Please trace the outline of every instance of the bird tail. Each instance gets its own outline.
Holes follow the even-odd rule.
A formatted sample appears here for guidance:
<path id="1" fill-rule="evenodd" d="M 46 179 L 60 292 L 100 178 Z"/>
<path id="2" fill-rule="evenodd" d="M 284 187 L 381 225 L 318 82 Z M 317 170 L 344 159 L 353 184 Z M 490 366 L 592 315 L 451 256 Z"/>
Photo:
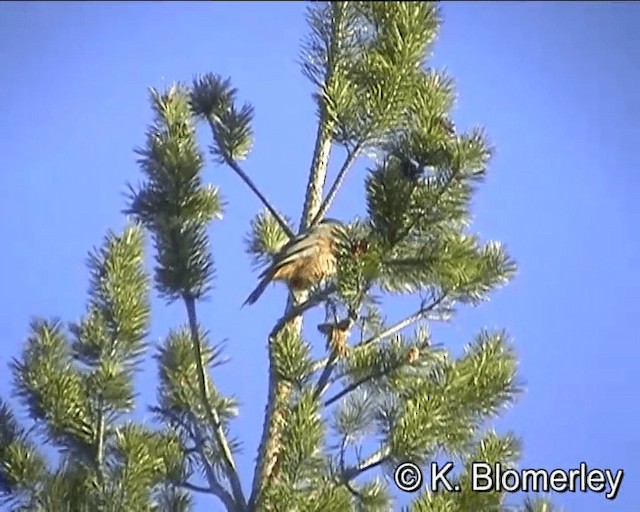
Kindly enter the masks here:
<path id="1" fill-rule="evenodd" d="M 267 275 L 262 278 L 258 285 L 248 297 L 243 304 L 243 308 L 246 305 L 251 305 L 255 303 L 266 289 L 271 280 L 271 275 Z"/>

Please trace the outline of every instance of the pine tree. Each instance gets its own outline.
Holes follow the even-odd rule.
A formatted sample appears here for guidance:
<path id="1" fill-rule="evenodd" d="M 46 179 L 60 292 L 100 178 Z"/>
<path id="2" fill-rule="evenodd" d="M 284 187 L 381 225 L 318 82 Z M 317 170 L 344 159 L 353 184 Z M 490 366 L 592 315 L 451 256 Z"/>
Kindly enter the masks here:
<path id="1" fill-rule="evenodd" d="M 516 355 L 506 331 L 481 331 L 458 358 L 433 340 L 428 325 L 454 319 L 457 308 L 477 305 L 514 276 L 517 265 L 499 242 L 482 242 L 470 229 L 470 202 L 486 174 L 493 151 L 482 128 L 459 131 L 450 117 L 455 97 L 454 82 L 446 72 L 429 68 L 427 60 L 441 23 L 438 5 L 428 2 L 313 2 L 308 11 L 309 35 L 302 50 L 302 72 L 315 86 L 318 127 L 299 229 L 264 196 L 241 165 L 251 153 L 253 106 L 239 103 L 232 81 L 211 73 L 150 95 L 155 118 L 137 155 L 145 181 L 131 189 L 125 212 L 134 221 L 120 236 L 109 232 L 102 248 L 90 255 L 91 284 L 86 316 L 66 330 L 60 321 L 34 320 L 22 357 L 12 363 L 15 389 L 37 430 L 25 430 L 6 403 L 0 404 L 0 492 L 16 510 L 192 510 L 191 493 L 211 493 L 229 511 L 393 510 L 397 492 L 386 477 L 405 460 L 421 465 L 440 458 L 456 460 L 463 469 L 455 476 L 463 492 L 417 493 L 408 511 L 506 511 L 503 493 L 472 493 L 467 465 L 474 460 L 516 465 L 521 448 L 514 434 L 499 435 L 487 426 L 519 393 Z M 335 280 L 292 295 L 268 336 L 269 384 L 265 420 L 252 485 L 242 487 L 234 456 L 241 443 L 232 437 L 231 420 L 239 414 L 236 401 L 219 393 L 209 371 L 222 359 L 198 320 L 198 303 L 210 293 L 215 268 L 206 228 L 221 215 L 224 206 L 217 189 L 202 180 L 206 159 L 196 138 L 196 122 L 209 125 L 213 160 L 235 172 L 265 206 L 251 224 L 246 251 L 259 264 L 268 265 L 286 241 L 307 231 L 325 217 L 355 161 L 368 160 L 370 168 L 364 187 L 367 209 L 359 219 L 346 219 L 346 244 L 339 256 Z M 155 353 L 159 378 L 154 427 L 135 423 L 127 416 L 134 407 L 132 376 L 145 351 L 149 317 L 149 280 L 143 268 L 143 231 L 151 236 L 155 251 L 154 288 L 165 300 L 184 304 L 186 323 L 169 333 Z M 384 298 L 400 295 L 414 299 L 416 308 L 403 318 L 390 320 L 384 316 Z M 321 306 L 327 315 L 314 340 L 302 335 L 304 313 Z M 330 187 L 326 186 L 330 153 L 340 147 L 347 154 Z M 60 450 L 60 459 L 53 465 L 35 443 L 38 436 Z M 549 502 L 527 502 L 522 510 L 551 511 Z M 325 358 L 313 360 L 311 346 L 326 345 Z"/>
<path id="2" fill-rule="evenodd" d="M 61 321 L 54 319 L 37 319 L 32 322 L 22 356 L 11 364 L 15 391 L 33 423 L 33 428 L 27 430 L 21 426 L 7 403 L 0 401 L 0 493 L 10 510 L 87 512 L 91 511 L 158 510 L 188 511 L 191 497 L 169 483 L 183 472 L 184 458 L 180 439 L 169 429 L 153 429 L 128 421 L 126 417 L 134 408 L 133 375 L 144 351 L 150 313 L 148 277 L 143 268 L 143 232 L 138 226 L 130 226 L 120 236 L 109 232 L 102 247 L 88 255 L 91 280 L 86 312 L 82 319 L 66 328 Z M 52 466 L 39 446 L 43 441 L 58 451 L 58 461 Z"/>

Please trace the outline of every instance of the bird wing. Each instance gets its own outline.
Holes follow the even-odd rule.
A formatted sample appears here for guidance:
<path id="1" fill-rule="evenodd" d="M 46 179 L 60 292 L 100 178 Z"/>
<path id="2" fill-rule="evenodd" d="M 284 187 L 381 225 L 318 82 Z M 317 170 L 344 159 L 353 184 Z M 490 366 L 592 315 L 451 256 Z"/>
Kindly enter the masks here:
<path id="1" fill-rule="evenodd" d="M 310 236 L 297 241 L 293 244 L 285 249 L 276 259 L 274 263 L 274 271 L 302 258 L 306 258 L 314 254 L 318 251 L 318 238 Z"/>
<path id="2" fill-rule="evenodd" d="M 262 278 L 293 262 L 302 258 L 306 258 L 314 254 L 320 249 L 319 244 L 324 236 L 332 237 L 333 233 L 337 226 L 343 226 L 338 221 L 326 220 L 321 223 L 314 226 L 308 231 L 302 234 L 298 235 L 287 243 L 274 258 L 274 263 L 262 272 L 260 276 Z"/>

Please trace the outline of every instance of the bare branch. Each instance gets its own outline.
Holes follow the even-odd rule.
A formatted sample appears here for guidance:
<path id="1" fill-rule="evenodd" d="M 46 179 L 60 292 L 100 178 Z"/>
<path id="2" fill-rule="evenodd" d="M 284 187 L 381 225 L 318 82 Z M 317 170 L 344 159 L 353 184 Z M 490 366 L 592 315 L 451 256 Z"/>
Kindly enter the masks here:
<path id="1" fill-rule="evenodd" d="M 236 506 L 242 510 L 246 509 L 246 503 L 239 477 L 228 441 L 225 434 L 218 414 L 216 410 L 210 406 L 209 397 L 209 393 L 205 371 L 203 365 L 201 343 L 199 336 L 194 298 L 189 296 L 185 296 L 184 300 L 186 307 L 192 339 L 195 351 L 195 356 L 198 375 L 198 381 L 200 390 L 199 394 L 204 411 L 213 429 L 214 434 L 221 453 L 225 470 L 225 474 L 231 486 L 234 499 Z"/>
<path id="2" fill-rule="evenodd" d="M 337 361 L 338 357 L 338 353 L 336 348 L 334 348 L 327 359 L 323 372 L 319 378 L 313 395 L 318 399 L 329 388 L 328 384 Z M 347 332 L 346 337 L 349 336 L 348 332 L 353 325 L 357 316 L 357 314 L 351 315 L 346 319 L 347 325 L 341 328 Z M 336 328 L 339 322 L 336 322 Z"/>
<path id="3" fill-rule="evenodd" d="M 354 348 L 358 348 L 377 343 L 397 333 L 407 327 L 426 317 L 431 312 L 445 300 L 447 294 L 443 294 L 427 306 L 422 305 L 421 308 L 411 315 L 393 325 L 392 326 L 362 342 L 358 343 Z"/>
<path id="4" fill-rule="evenodd" d="M 356 350 L 372 344 L 378 343 L 420 320 L 429 317 L 429 313 L 432 313 L 439 305 L 443 303 L 446 298 L 446 294 L 443 294 L 427 306 L 421 307 L 418 311 L 379 333 L 367 339 L 356 344 L 352 350 Z M 312 366 L 313 371 L 315 372 L 328 365 L 330 361 L 331 356 L 318 360 Z"/>
<path id="5" fill-rule="evenodd" d="M 322 200 L 322 196 L 325 183 L 330 154 L 332 146 L 332 123 L 322 115 L 319 124 L 310 174 L 307 187 L 307 191 L 302 216 L 300 223 L 300 232 L 306 230 L 315 220 Z"/>
<path id="6" fill-rule="evenodd" d="M 198 486 L 187 481 L 179 482 L 176 484 L 177 486 L 188 490 L 194 492 L 205 494 L 215 494 L 212 489 L 204 487 Z"/>
<path id="7" fill-rule="evenodd" d="M 329 407 L 330 405 L 343 398 L 350 393 L 354 391 L 362 385 L 374 379 L 381 378 L 404 365 L 404 363 L 397 364 L 399 365 L 392 366 L 382 371 L 374 372 L 353 382 L 324 402 L 324 407 Z"/>
<path id="8" fill-rule="evenodd" d="M 225 162 L 244 182 L 259 199 L 276 220 L 290 239 L 294 237 L 294 233 L 283 218 L 264 195 L 260 191 L 250 178 L 242 169 L 237 162 L 232 159 L 227 155 L 224 155 Z M 217 141 L 217 133 L 215 127 L 215 122 L 213 119 L 208 120 L 213 136 Z"/>
<path id="9" fill-rule="evenodd" d="M 338 174 L 327 195 L 310 225 L 314 225 L 322 219 L 326 214 L 334 201 L 337 194 L 345 179 L 348 172 L 360 153 L 361 148 L 358 144 L 352 150 L 348 150 L 347 156 Z"/>
<path id="10" fill-rule="evenodd" d="M 270 341 L 272 341 L 275 337 L 284 327 L 288 323 L 323 301 L 327 299 L 335 290 L 335 285 L 330 285 L 319 293 L 310 297 L 305 301 L 289 309 L 277 322 L 269 335 Z"/>
<path id="11" fill-rule="evenodd" d="M 326 358 L 319 359 L 312 363 L 311 368 L 311 373 L 313 373 L 317 372 L 326 365 L 329 359 L 329 357 L 324 357 Z"/>
<path id="12" fill-rule="evenodd" d="M 345 463 L 345 459 L 347 440 L 348 439 L 347 435 L 344 435 L 340 446 L 340 469 L 342 476 L 346 470 Z M 362 500 L 362 495 L 352 488 L 349 480 L 344 480 L 344 479 L 340 481 L 352 495 Z"/>
<path id="13" fill-rule="evenodd" d="M 343 482 L 349 482 L 365 472 L 378 466 L 386 462 L 389 457 L 389 448 L 382 448 L 357 465 L 347 468 L 342 472 L 340 480 Z"/>
<path id="14" fill-rule="evenodd" d="M 328 388 L 328 384 L 335 366 L 337 359 L 337 352 L 334 348 L 330 354 L 326 361 L 326 363 L 322 373 L 318 380 L 314 393 L 314 397 L 318 398 L 324 394 Z"/>
<path id="15" fill-rule="evenodd" d="M 270 203 L 268 200 L 253 183 L 251 179 L 248 176 L 235 161 L 228 161 L 227 163 L 247 185 L 261 201 L 285 232 L 290 239 L 294 237 L 295 235 L 284 219 Z"/>
<path id="16" fill-rule="evenodd" d="M 167 409 L 153 408 L 151 409 L 166 417 L 172 422 L 183 428 L 192 439 L 194 443 L 193 450 L 198 453 L 201 462 L 203 466 L 209 489 L 202 488 L 201 492 L 211 493 L 217 496 L 225 505 L 228 511 L 232 511 L 236 510 L 236 505 L 232 497 L 222 485 L 219 481 L 211 464 L 208 460 L 204 449 L 205 445 L 205 439 L 200 429 L 200 425 L 193 412 L 189 411 L 190 419 L 190 425 L 172 411 Z M 178 484 L 182 486 L 183 482 Z"/>

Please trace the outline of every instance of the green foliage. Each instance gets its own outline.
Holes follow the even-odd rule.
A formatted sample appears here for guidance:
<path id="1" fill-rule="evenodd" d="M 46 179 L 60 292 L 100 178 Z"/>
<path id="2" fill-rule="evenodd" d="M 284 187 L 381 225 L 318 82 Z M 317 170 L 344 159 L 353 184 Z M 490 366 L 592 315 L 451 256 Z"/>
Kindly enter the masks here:
<path id="1" fill-rule="evenodd" d="M 398 2 L 383 4 L 368 2 L 328 2 L 308 9 L 308 20 L 311 31 L 303 46 L 302 72 L 318 87 L 316 98 L 321 116 L 334 124 L 334 142 L 351 147 L 375 146 L 385 141 L 403 119 L 407 108 L 413 100 L 416 80 L 427 53 L 435 38 L 439 15 L 435 4 L 427 2 Z"/>
<path id="2" fill-rule="evenodd" d="M 278 374 L 285 381 L 293 384 L 300 388 L 307 384 L 310 377 L 313 371 L 313 362 L 311 356 L 311 346 L 298 333 L 291 329 L 283 329 L 278 335 L 275 341 L 274 359 Z"/>
<path id="3" fill-rule="evenodd" d="M 148 180 L 138 192 L 132 192 L 127 213 L 133 214 L 151 233 L 155 242 L 156 256 L 155 282 L 158 292 L 170 300 L 183 299 L 188 319 L 188 329 L 170 333 L 158 355 L 160 374 L 159 405 L 153 408 L 160 419 L 177 431 L 183 444 L 186 472 L 180 482 L 187 487 L 194 485 L 188 481 L 196 466 L 201 469 L 211 489 L 225 503 L 232 499 L 224 484 L 229 485 L 234 498 L 240 501 L 242 492 L 233 461 L 233 454 L 238 444 L 227 439 L 228 422 L 235 410 L 235 400 L 220 397 L 207 372 L 218 354 L 213 352 L 198 325 L 196 301 L 205 297 L 210 290 L 214 272 L 213 261 L 206 230 L 213 218 L 221 218 L 223 205 L 216 188 L 202 183 L 203 157 L 196 139 L 193 116 L 197 106 L 197 94 L 178 84 L 164 93 L 151 90 L 151 102 L 156 115 L 155 123 L 149 129 L 146 148 L 138 151 L 141 156 L 139 163 Z M 229 144 L 238 142 L 237 131 L 231 129 L 220 139 Z M 219 95 L 214 83 L 208 81 L 210 94 Z M 230 159 L 235 149 L 225 146 Z M 186 448 L 186 442 L 193 442 L 193 447 Z M 225 112 L 236 112 L 225 107 Z M 231 99 L 234 93 L 226 91 Z M 224 121 L 226 113 L 220 113 Z"/>
<path id="4" fill-rule="evenodd" d="M 159 420 L 172 426 L 180 436 L 184 443 L 190 442 L 198 445 L 206 438 L 212 435 L 211 426 L 202 405 L 197 384 L 199 370 L 196 363 L 191 335 L 187 328 L 170 332 L 155 356 L 158 366 L 159 383 L 157 405 L 151 409 L 157 416 Z M 217 411 L 224 429 L 228 430 L 230 420 L 238 415 L 237 406 L 235 399 L 221 396 L 217 391 L 211 379 L 207 373 L 208 405 Z M 211 347 L 204 334 L 200 333 L 204 367 L 210 369 L 222 364 L 220 350 Z M 201 447 L 206 453 L 213 466 L 219 466 L 222 462 L 217 445 L 206 443 Z M 196 469 L 202 469 L 201 461 L 193 454 L 187 460 L 186 476 L 193 476 Z M 231 449 L 236 450 L 239 446 L 234 442 Z"/>
<path id="5" fill-rule="evenodd" d="M 269 399 L 251 494 L 243 492 L 234 459 L 241 443 L 232 436 L 232 421 L 238 414 L 238 403 L 218 391 L 210 371 L 223 363 L 222 352 L 199 325 L 196 305 L 211 291 L 215 265 L 206 230 L 213 219 L 221 218 L 224 205 L 217 189 L 202 180 L 205 159 L 196 138 L 195 120 L 205 121 L 211 128 L 213 160 L 234 170 L 266 207 L 252 220 L 245 246 L 256 267 L 270 265 L 273 256 L 294 234 L 291 222 L 267 201 L 240 166 L 253 147 L 253 106 L 239 103 L 231 80 L 212 73 L 197 77 L 190 86 L 176 85 L 163 92 L 151 90 L 151 104 L 155 117 L 142 148 L 136 150 L 144 180 L 137 188 L 130 187 L 126 212 L 137 222 L 119 235 L 108 233 L 103 246 L 89 255 L 90 285 L 86 314 L 67 329 L 60 321 L 34 319 L 22 355 L 12 363 L 15 394 L 37 428 L 27 432 L 5 402 L 0 401 L 0 493 L 12 510 L 192 511 L 192 492 L 211 494 L 229 511 L 385 511 L 395 508 L 395 493 L 382 477 L 402 461 L 424 464 L 442 458 L 458 461 L 461 493 L 436 492 L 417 496 L 409 511 L 456 512 L 504 509 L 504 494 L 470 492 L 469 466 L 473 460 L 515 465 L 520 453 L 519 441 L 511 434 L 500 436 L 491 430 L 491 421 L 519 395 L 516 353 L 505 331 L 480 331 L 459 358 L 434 342 L 428 323 L 451 319 L 459 305 L 476 305 L 515 276 L 516 264 L 501 243 L 481 240 L 471 229 L 471 203 L 476 190 L 486 177 L 493 150 L 483 129 L 458 130 L 451 119 L 456 87 L 448 74 L 426 66 L 440 23 L 439 7 L 433 2 L 315 2 L 308 7 L 309 36 L 304 42 L 301 61 L 303 74 L 314 84 L 319 127 L 307 194 L 324 193 L 324 167 L 335 144 L 347 147 L 347 157 L 322 203 L 307 213 L 318 220 L 327 212 L 351 164 L 365 153 L 373 160 L 364 184 L 365 216 L 346 223 L 333 282 L 309 289 L 312 300 L 289 307 L 269 335 Z M 143 229 L 151 234 L 155 251 L 154 285 L 161 297 L 184 301 L 187 325 L 169 331 L 154 353 L 158 377 L 157 402 L 151 409 L 160 428 L 153 429 L 128 417 L 135 405 L 134 374 L 147 348 L 149 321 L 149 279 L 144 270 Z M 302 335 L 300 315 L 321 302 L 327 317 L 317 330 L 326 338 L 323 345 Z M 416 310 L 394 322 L 384 316 L 383 299 L 400 294 L 416 302 Z M 37 446 L 43 439 L 61 452 L 60 460 L 50 464 Z M 523 504 L 527 512 L 550 512 L 550 503 L 540 500 Z"/>
<path id="6" fill-rule="evenodd" d="M 247 253 L 251 256 L 253 264 L 257 267 L 265 266 L 271 262 L 273 257 L 289 239 L 286 233 L 272 214 L 267 210 L 263 210 L 251 221 L 250 231 L 245 239 L 246 249 Z"/>
<path id="7" fill-rule="evenodd" d="M 159 391 L 159 404 L 164 408 L 174 411 L 180 410 L 191 411 L 198 407 L 196 386 L 197 376 L 197 366 L 192 348 L 191 334 L 188 329 L 184 328 L 169 333 L 163 345 L 159 349 L 155 357 L 158 362 L 160 384 Z M 205 366 L 212 368 L 222 363 L 220 359 L 221 350 L 212 348 L 208 342 L 204 333 L 200 333 L 203 361 Z M 230 418 L 236 415 L 234 401 L 224 401 L 215 405 L 220 406 L 225 412 L 224 416 Z M 210 397 L 214 402 L 216 397 Z"/>
<path id="8" fill-rule="evenodd" d="M 196 298 L 202 297 L 209 291 L 214 271 L 212 258 L 205 229 L 211 220 L 221 217 L 223 205 L 216 187 L 202 185 L 201 171 L 204 165 L 203 157 L 198 147 L 193 122 L 188 92 L 181 86 L 175 86 L 163 94 L 151 89 L 151 103 L 157 119 L 148 131 L 146 147 L 135 151 L 140 155 L 139 164 L 147 179 L 137 192 L 130 186 L 130 205 L 124 213 L 131 214 L 152 232 L 156 251 L 155 283 L 159 293 L 172 301 L 185 296 Z"/>
<path id="9" fill-rule="evenodd" d="M 247 102 L 240 107 L 236 105 L 237 90 L 232 87 L 229 79 L 224 79 L 218 75 L 209 74 L 194 79 L 191 97 L 191 106 L 195 115 L 209 122 L 214 134 L 214 142 L 211 148 L 211 152 L 219 163 L 239 162 L 245 159 L 253 146 L 253 134 L 251 124 L 253 117 L 253 107 Z"/>
<path id="10" fill-rule="evenodd" d="M 471 463 L 479 461 L 494 463 L 498 462 L 512 464 L 519 456 L 520 449 L 519 442 L 511 435 L 499 436 L 494 432 L 489 431 L 468 449 L 468 454 L 462 458 L 464 468 L 456 478 L 451 478 L 451 485 L 460 485 L 461 493 L 443 491 L 424 493 L 409 507 L 408 512 L 433 512 L 437 511 L 466 512 L 471 510 L 494 511 L 501 511 L 504 504 L 504 495 L 496 492 L 471 492 Z"/>
<path id="11" fill-rule="evenodd" d="M 0 401 L 0 497 L 5 496 L 10 503 L 13 497 L 20 500 L 20 494 L 27 494 L 31 489 L 25 483 L 33 482 L 34 484 L 42 480 L 46 474 L 46 462 L 36 448 L 35 444 L 19 424 L 13 412 L 5 401 Z"/>
<path id="12" fill-rule="evenodd" d="M 327 510 L 344 511 L 351 510 L 351 497 L 347 490 L 336 487 L 332 479 L 325 479 L 315 483 L 314 489 L 306 492 L 300 492 L 287 482 L 276 482 L 268 489 L 264 508 L 265 512 L 287 512 L 291 510 L 302 512 L 322 512 Z"/>
<path id="13" fill-rule="evenodd" d="M 288 448 L 281 459 L 279 470 L 281 477 L 294 489 L 303 490 L 307 493 L 313 490 L 314 485 L 314 476 L 325 467 L 324 455 L 321 450 L 324 437 L 324 426 L 321 415 L 321 407 L 311 388 L 307 389 L 291 400 L 292 404 L 283 433 L 283 442 Z M 302 489 L 298 488 L 301 484 Z"/>
<path id="14" fill-rule="evenodd" d="M 122 415 L 132 411 L 134 403 L 133 379 L 135 369 L 144 349 L 149 320 L 148 278 L 144 270 L 142 229 L 135 225 L 126 228 L 121 235 L 108 233 L 101 248 L 90 253 L 88 263 L 91 278 L 87 311 L 81 320 L 65 331 L 62 322 L 34 319 L 21 357 L 13 361 L 14 391 L 37 429 L 25 432 L 5 402 L 0 404 L 0 485 L 7 503 L 16 510 L 123 510 L 127 509 L 154 510 L 152 495 L 162 497 L 164 483 L 181 476 L 183 451 L 175 435 L 168 431 L 157 431 L 120 421 Z M 57 467 L 50 467 L 36 446 L 43 438 L 61 451 L 61 458 Z M 188 501 L 174 493 L 181 504 L 176 510 L 189 510 Z"/>
<path id="15" fill-rule="evenodd" d="M 537 498 L 527 498 L 522 508 L 521 507 L 522 512 L 560 512 L 560 509 L 554 506 L 549 498 L 545 497 L 541 497 Z"/>

